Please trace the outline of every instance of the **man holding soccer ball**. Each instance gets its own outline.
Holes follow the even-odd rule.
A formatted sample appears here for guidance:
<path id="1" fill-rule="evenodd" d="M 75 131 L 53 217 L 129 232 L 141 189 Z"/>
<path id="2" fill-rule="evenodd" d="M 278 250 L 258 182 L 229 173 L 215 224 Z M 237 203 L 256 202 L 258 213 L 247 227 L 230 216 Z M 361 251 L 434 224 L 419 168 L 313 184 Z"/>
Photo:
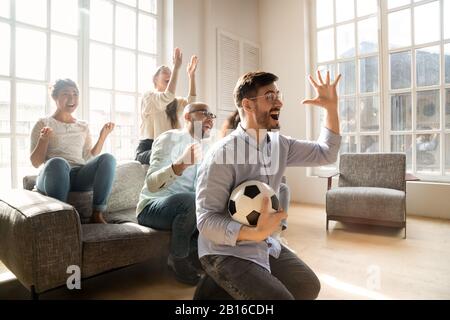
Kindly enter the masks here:
<path id="1" fill-rule="evenodd" d="M 231 192 L 240 184 L 249 180 L 258 180 L 267 184 L 278 193 L 281 179 L 287 166 L 322 166 L 336 161 L 341 141 L 337 106 L 338 102 L 336 88 L 340 75 L 332 82 L 328 71 L 324 82 L 319 72 L 315 81 L 310 75 L 309 79 L 316 92 L 316 98 L 304 100 L 303 103 L 323 107 L 327 113 L 325 126 L 316 142 L 296 140 L 279 134 L 279 117 L 283 104 L 281 94 L 276 83 L 278 79 L 276 75 L 265 72 L 251 72 L 244 75 L 238 80 L 234 92 L 235 101 L 241 121 L 237 129 L 216 144 L 205 158 L 199 170 L 196 198 L 197 227 L 199 231 L 198 250 L 201 262 L 206 274 L 197 287 L 194 299 L 287 299 L 315 299 L 320 291 L 320 283 L 313 271 L 292 252 L 281 244 L 273 235 L 279 228 L 281 221 L 288 216 L 282 209 L 275 213 L 269 213 L 269 200 L 265 197 L 256 226 L 246 226 L 232 219 L 228 212 L 227 205 Z"/>

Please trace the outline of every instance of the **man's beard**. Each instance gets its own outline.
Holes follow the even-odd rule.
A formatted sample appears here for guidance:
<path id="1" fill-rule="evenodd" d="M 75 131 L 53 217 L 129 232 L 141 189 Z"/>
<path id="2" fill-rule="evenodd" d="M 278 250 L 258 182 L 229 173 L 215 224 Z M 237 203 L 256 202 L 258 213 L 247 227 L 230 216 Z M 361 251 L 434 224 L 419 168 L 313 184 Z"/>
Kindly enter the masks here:
<path id="1" fill-rule="evenodd" d="M 272 109 L 266 112 L 262 113 L 259 112 L 259 107 L 257 103 L 255 103 L 256 109 L 256 121 L 258 125 L 262 128 L 269 130 L 276 129 L 280 129 L 279 121 L 276 125 L 271 124 L 271 120 L 273 120 L 270 115 L 270 113 Z"/>
<path id="2" fill-rule="evenodd" d="M 210 130 L 206 129 L 204 130 L 202 130 L 202 139 L 206 139 L 210 137 Z"/>

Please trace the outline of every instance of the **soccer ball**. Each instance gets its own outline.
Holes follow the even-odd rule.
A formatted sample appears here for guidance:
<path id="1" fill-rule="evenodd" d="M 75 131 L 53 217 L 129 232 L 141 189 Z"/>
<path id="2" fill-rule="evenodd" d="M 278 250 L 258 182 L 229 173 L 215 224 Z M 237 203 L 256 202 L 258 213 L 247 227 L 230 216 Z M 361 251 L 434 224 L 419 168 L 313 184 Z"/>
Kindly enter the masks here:
<path id="1" fill-rule="evenodd" d="M 263 199 L 266 195 L 269 199 L 269 203 L 270 213 L 278 212 L 279 206 L 279 201 L 273 189 L 265 183 L 255 180 L 251 180 L 241 184 L 235 188 L 231 194 L 228 204 L 228 209 L 230 214 L 233 219 L 245 225 L 252 226 L 256 226 L 259 217 Z"/>

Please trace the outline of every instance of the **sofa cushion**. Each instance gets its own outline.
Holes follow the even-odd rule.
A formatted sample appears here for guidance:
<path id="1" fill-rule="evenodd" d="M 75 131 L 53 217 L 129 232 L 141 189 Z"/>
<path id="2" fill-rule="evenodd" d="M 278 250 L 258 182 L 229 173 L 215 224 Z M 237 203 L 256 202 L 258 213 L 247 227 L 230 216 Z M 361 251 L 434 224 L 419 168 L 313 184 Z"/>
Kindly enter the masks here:
<path id="1" fill-rule="evenodd" d="M 121 224 L 82 224 L 83 259 L 82 257 L 82 277 L 88 277 L 109 270 L 144 261 L 154 257 L 165 260 L 169 252 L 170 232 L 164 231 L 158 231 L 133 223 L 128 222 Z"/>
<path id="2" fill-rule="evenodd" d="M 143 186 L 146 174 L 145 168 L 138 161 L 127 161 L 118 164 L 116 170 L 116 174 L 108 204 L 108 212 L 114 212 L 121 211 L 126 209 L 135 208 L 139 199 L 140 192 Z"/>
<path id="3" fill-rule="evenodd" d="M 340 187 L 329 190 L 326 195 L 326 211 L 328 215 L 345 217 L 362 218 L 372 220 L 379 220 L 397 222 L 402 222 L 405 218 L 405 192 L 397 190 L 384 188 L 362 187 Z"/>
<path id="4" fill-rule="evenodd" d="M 136 211 L 135 208 L 129 208 L 131 209 L 127 209 L 119 211 L 113 212 L 109 212 L 106 214 L 104 216 L 108 223 L 115 223 L 117 224 L 121 223 L 132 222 L 138 224 L 136 215 Z"/>

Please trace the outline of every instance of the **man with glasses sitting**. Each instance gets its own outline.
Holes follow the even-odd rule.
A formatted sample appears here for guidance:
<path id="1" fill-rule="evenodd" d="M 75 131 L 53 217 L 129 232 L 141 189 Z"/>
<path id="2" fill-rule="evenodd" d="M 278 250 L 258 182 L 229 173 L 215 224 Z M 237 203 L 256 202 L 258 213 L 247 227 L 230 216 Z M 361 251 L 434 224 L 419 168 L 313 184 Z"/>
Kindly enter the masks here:
<path id="1" fill-rule="evenodd" d="M 204 139 L 208 138 L 216 117 L 204 103 L 191 103 L 185 107 L 183 114 L 185 125 L 183 129 L 176 129 L 167 131 L 159 136 L 155 141 L 153 145 L 149 168 L 137 207 L 137 219 L 140 224 L 156 229 L 172 231 L 168 264 L 174 272 L 176 279 L 181 282 L 192 285 L 196 285 L 200 278 L 199 274 L 201 267 L 198 261 L 197 244 L 198 232 L 196 226 L 195 201 L 195 192 L 197 172 L 197 167 L 208 146 Z"/>

